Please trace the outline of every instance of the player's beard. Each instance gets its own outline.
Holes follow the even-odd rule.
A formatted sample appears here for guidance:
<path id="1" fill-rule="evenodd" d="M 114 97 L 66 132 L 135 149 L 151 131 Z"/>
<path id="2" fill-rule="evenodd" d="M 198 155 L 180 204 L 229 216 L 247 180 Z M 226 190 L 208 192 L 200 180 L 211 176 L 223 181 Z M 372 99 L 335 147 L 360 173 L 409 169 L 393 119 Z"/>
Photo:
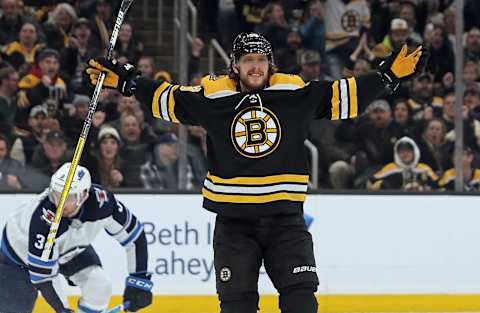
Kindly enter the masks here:
<path id="1" fill-rule="evenodd" d="M 242 88 L 242 92 L 252 92 L 260 90 L 265 88 L 267 84 L 269 76 L 269 75 L 268 71 L 264 73 L 265 72 L 259 71 L 253 71 L 245 73 L 240 73 L 240 83 Z M 258 76 L 255 75 L 260 75 Z"/>

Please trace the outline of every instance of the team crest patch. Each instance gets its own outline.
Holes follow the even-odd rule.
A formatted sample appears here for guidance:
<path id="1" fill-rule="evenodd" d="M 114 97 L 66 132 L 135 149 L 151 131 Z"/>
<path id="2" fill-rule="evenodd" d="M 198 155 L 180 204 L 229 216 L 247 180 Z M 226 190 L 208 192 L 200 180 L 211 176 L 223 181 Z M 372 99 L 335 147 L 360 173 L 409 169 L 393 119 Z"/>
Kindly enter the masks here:
<path id="1" fill-rule="evenodd" d="M 43 208 L 42 209 L 42 213 L 41 219 L 45 221 L 48 225 L 51 225 L 54 221 L 55 217 L 55 213 L 53 211 Z"/>
<path id="2" fill-rule="evenodd" d="M 273 152 L 278 147 L 281 137 L 281 126 L 279 121 L 275 114 L 270 110 L 263 107 L 263 112 L 260 106 L 252 106 L 244 109 L 238 113 L 232 121 L 231 130 L 231 140 L 236 150 L 243 156 L 249 158 L 258 158 L 263 157 Z"/>
<path id="3" fill-rule="evenodd" d="M 232 274 L 230 269 L 228 267 L 224 267 L 220 270 L 219 277 L 222 282 L 226 282 L 230 281 L 231 277 Z"/>
<path id="4" fill-rule="evenodd" d="M 361 20 L 360 15 L 357 11 L 353 10 L 348 10 L 343 14 L 341 18 L 341 22 L 343 29 L 347 32 L 352 32 L 358 30 L 360 27 L 360 22 Z"/>
<path id="5" fill-rule="evenodd" d="M 99 208 L 102 208 L 105 203 L 108 202 L 108 198 L 107 193 L 103 190 L 97 188 L 93 188 L 95 189 L 95 193 L 97 200 Z"/>

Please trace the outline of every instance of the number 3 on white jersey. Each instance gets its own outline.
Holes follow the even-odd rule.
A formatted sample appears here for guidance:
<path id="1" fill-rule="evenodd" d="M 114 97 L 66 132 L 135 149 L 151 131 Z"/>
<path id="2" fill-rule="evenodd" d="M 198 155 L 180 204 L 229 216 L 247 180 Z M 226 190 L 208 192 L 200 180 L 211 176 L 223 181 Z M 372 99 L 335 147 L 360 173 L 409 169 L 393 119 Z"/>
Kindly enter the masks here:
<path id="1" fill-rule="evenodd" d="M 39 250 L 43 249 L 45 242 L 45 236 L 41 234 L 37 234 L 36 236 L 37 240 L 34 244 L 35 248 L 39 249 Z"/>

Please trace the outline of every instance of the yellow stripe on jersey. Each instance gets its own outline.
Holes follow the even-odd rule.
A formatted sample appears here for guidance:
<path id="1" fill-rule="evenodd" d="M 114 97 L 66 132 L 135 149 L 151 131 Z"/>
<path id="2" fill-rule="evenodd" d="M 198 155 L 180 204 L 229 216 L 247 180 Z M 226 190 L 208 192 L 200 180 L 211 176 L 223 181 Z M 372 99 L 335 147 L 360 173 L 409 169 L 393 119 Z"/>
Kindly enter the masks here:
<path id="1" fill-rule="evenodd" d="M 220 194 L 211 192 L 205 188 L 203 188 L 202 193 L 205 198 L 215 202 L 243 203 L 248 204 L 253 204 L 266 203 L 276 201 L 280 201 L 284 200 L 289 201 L 304 202 L 306 197 L 304 193 L 299 194 L 299 193 L 280 192 L 267 195 L 236 195 Z"/>
<path id="2" fill-rule="evenodd" d="M 288 183 L 300 183 L 307 184 L 309 181 L 309 175 L 291 174 L 284 174 L 267 176 L 253 177 L 244 177 L 226 178 L 222 178 L 212 175 L 209 172 L 206 177 L 216 184 L 241 185 L 263 185 L 267 184 Z"/>
<path id="3" fill-rule="evenodd" d="M 454 180 L 456 175 L 455 170 L 454 168 L 445 171 L 438 184 L 440 185 L 438 186 L 444 186 L 448 184 L 451 180 Z"/>
<path id="4" fill-rule="evenodd" d="M 349 118 L 354 118 L 358 116 L 358 106 L 357 91 L 357 87 L 355 78 L 352 77 L 348 79 L 349 91 L 350 106 L 349 111 Z"/>
<path id="5" fill-rule="evenodd" d="M 235 81 L 227 76 L 222 75 L 217 77 L 209 76 L 205 76 L 201 81 L 201 86 L 203 89 L 205 97 L 212 98 L 216 98 L 228 96 L 239 93 L 237 90 L 237 86 Z"/>
<path id="6" fill-rule="evenodd" d="M 332 96 L 331 100 L 332 108 L 331 116 L 331 120 L 338 120 L 340 116 L 340 112 L 339 87 L 339 81 L 334 81 L 332 85 Z"/>
<path id="7" fill-rule="evenodd" d="M 434 172 L 430 166 L 424 163 L 419 163 L 416 168 L 416 170 L 426 171 L 429 177 L 433 180 L 438 180 L 438 177 Z"/>
<path id="8" fill-rule="evenodd" d="M 385 177 L 395 173 L 400 173 L 402 170 L 396 163 L 392 162 L 390 163 L 389 163 L 383 167 L 377 172 L 373 175 L 375 179 L 380 179 L 385 178 Z"/>
<path id="9" fill-rule="evenodd" d="M 179 121 L 175 114 L 174 107 L 175 109 L 175 102 L 174 95 L 174 91 L 178 89 L 180 87 L 177 85 L 173 87 L 172 86 L 168 100 L 168 112 L 171 122 L 178 123 L 179 123 Z"/>
<path id="10" fill-rule="evenodd" d="M 159 118 L 162 119 L 162 116 L 160 110 L 160 98 L 163 92 L 171 85 L 166 82 L 164 82 L 155 90 L 152 102 L 152 113 L 155 118 Z"/>
<path id="11" fill-rule="evenodd" d="M 288 90 L 294 90 L 296 89 L 305 87 L 305 83 L 300 76 L 296 75 L 280 73 L 275 73 L 270 77 L 269 82 L 269 88 L 266 89 L 281 90 L 283 89 Z"/>

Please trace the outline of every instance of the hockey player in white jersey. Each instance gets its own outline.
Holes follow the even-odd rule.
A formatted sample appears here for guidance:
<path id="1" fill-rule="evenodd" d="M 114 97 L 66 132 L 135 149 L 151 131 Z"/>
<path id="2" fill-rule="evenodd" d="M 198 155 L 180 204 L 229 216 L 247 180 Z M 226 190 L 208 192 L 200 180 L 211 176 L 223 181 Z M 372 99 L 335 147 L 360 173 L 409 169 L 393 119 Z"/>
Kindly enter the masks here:
<path id="1" fill-rule="evenodd" d="M 66 163 L 52 176 L 50 186 L 34 200 L 17 211 L 9 218 L 3 230 L 0 257 L 0 313 L 16 313 L 31 312 L 39 291 L 55 312 L 73 312 L 68 306 L 62 287 L 61 275 L 68 279 L 69 283 L 78 286 L 82 292 L 78 305 L 78 312 L 89 313 L 102 312 L 107 308 L 111 294 L 111 284 L 103 269 L 99 258 L 91 244 L 99 232 L 104 230 L 118 241 L 125 249 L 127 256 L 128 274 L 123 300 L 129 303 L 129 310 L 134 312 L 151 304 L 152 299 L 150 274 L 147 267 L 148 261 L 147 243 L 141 222 L 119 201 L 115 199 L 114 194 L 99 185 L 92 184 L 89 170 L 78 165 L 69 193 L 53 250 L 48 261 L 41 261 L 41 255 L 71 163 Z"/>

